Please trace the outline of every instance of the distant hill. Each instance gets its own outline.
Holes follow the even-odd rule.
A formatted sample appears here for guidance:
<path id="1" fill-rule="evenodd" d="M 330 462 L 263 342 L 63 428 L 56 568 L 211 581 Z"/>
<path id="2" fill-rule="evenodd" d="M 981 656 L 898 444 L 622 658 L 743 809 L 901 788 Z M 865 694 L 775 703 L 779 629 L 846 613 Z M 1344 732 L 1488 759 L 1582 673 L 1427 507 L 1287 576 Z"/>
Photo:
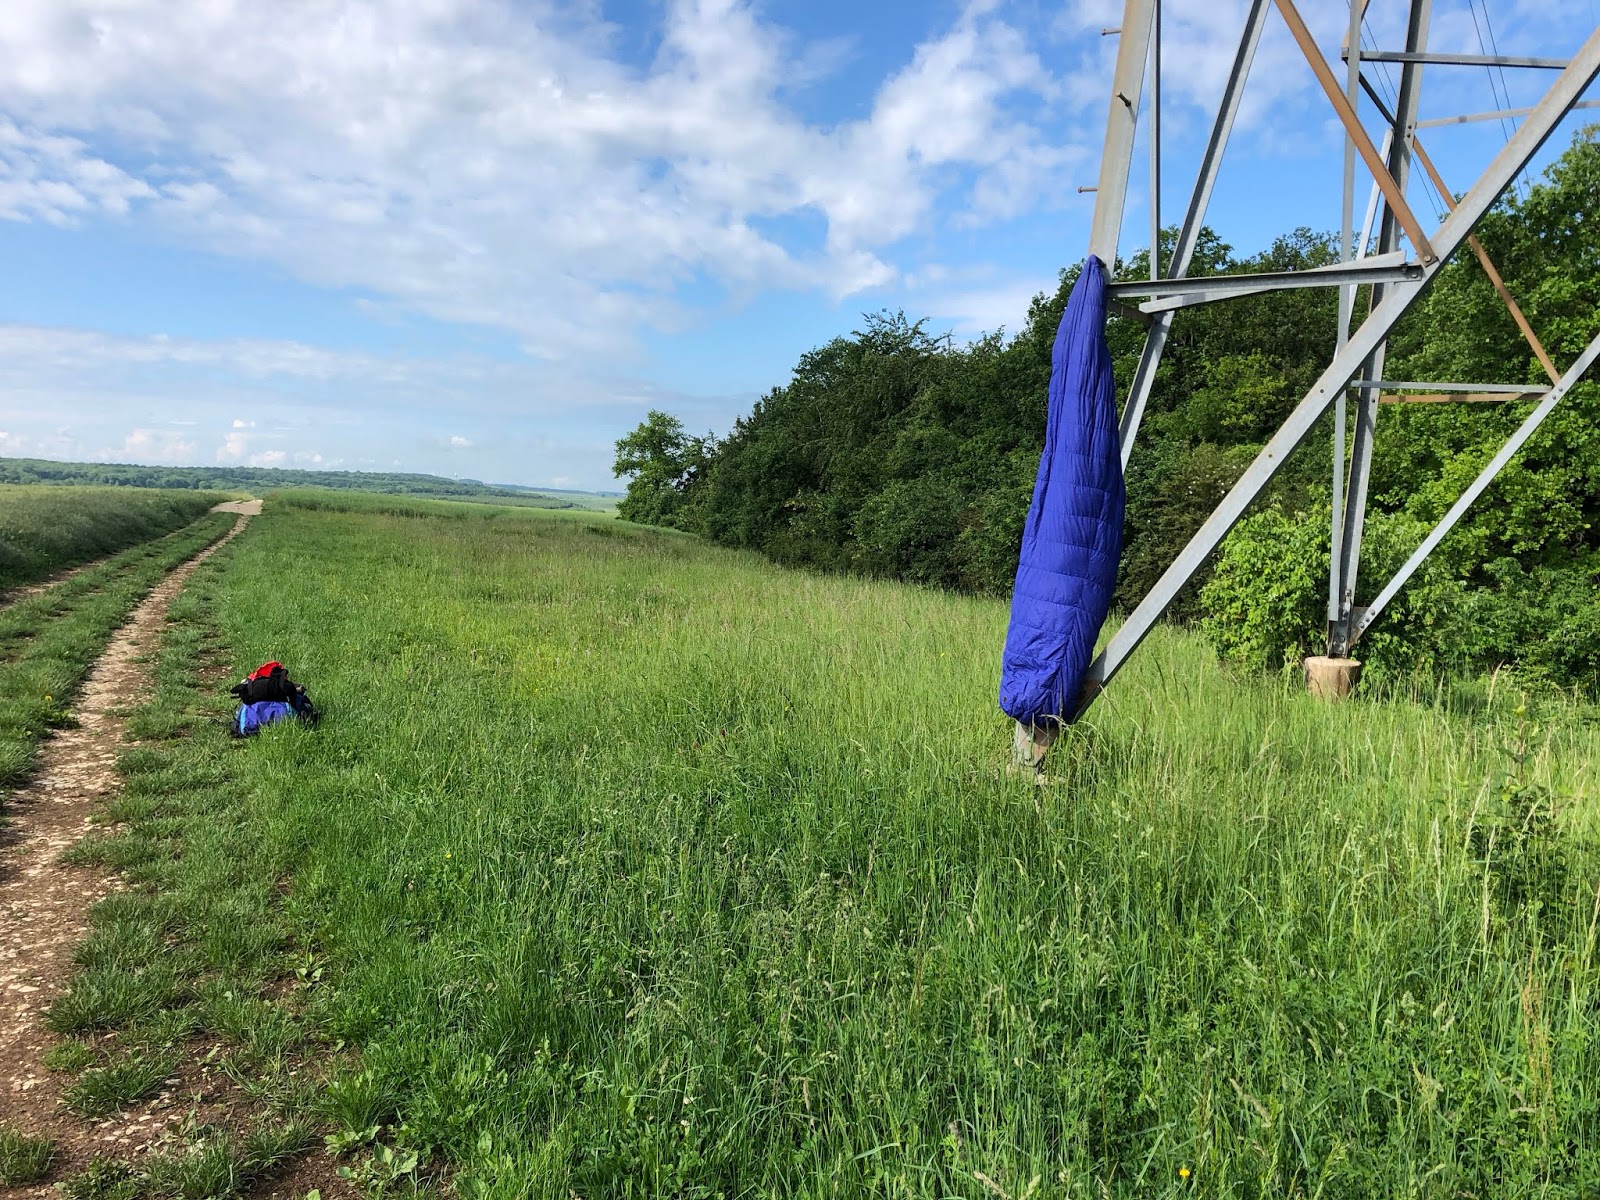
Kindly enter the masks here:
<path id="1" fill-rule="evenodd" d="M 0 458 L 0 483 L 120 486 L 124 487 L 262 491 L 292 487 L 311 487 L 445 498 L 501 500 L 523 506 L 604 510 L 614 507 L 616 493 L 592 493 L 558 489 L 539 489 L 513 485 L 492 485 L 469 479 L 454 479 L 419 473 L 308 470 L 238 466 L 181 467 L 110 463 L 77 463 L 25 458 Z"/>
<path id="2" fill-rule="evenodd" d="M 517 492 L 535 492 L 546 494 L 598 497 L 610 500 L 620 499 L 626 494 L 622 491 L 609 491 L 605 490 L 591 491 L 553 487 L 534 488 L 526 485 L 502 483 L 488 483 L 489 487 Z"/>

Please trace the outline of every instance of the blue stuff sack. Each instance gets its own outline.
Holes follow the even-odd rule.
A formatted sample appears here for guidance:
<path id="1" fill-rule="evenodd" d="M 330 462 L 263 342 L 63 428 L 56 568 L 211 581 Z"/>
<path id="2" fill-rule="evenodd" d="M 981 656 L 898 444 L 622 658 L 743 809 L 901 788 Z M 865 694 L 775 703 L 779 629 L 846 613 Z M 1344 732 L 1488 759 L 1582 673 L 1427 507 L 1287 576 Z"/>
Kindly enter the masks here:
<path id="1" fill-rule="evenodd" d="M 235 731 L 238 736 L 251 736 L 266 726 L 298 716 L 295 710 L 289 703 L 281 701 L 264 701 L 256 703 L 241 705 L 236 715 Z"/>

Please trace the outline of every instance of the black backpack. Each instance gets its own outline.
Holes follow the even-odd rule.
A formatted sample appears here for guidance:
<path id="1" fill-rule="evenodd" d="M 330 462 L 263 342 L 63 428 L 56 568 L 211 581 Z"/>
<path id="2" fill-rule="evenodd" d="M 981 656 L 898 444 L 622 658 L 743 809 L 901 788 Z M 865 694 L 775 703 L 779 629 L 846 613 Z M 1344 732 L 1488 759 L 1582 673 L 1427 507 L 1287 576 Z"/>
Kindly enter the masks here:
<path id="1" fill-rule="evenodd" d="M 304 689 L 291 681 L 285 668 L 278 664 L 273 664 L 270 672 L 264 675 L 258 672 L 230 689 L 231 694 L 238 698 L 243 705 L 274 701 L 294 704 L 296 700 L 304 694 Z"/>

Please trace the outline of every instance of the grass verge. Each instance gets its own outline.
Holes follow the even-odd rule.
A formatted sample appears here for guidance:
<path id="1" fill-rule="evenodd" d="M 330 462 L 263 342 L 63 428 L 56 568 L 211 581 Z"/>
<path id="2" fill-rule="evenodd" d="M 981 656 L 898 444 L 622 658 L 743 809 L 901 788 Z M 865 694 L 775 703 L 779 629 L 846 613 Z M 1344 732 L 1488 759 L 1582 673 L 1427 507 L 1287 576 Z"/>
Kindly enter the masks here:
<path id="1" fill-rule="evenodd" d="M 0 600 L 6 590 L 158 537 L 196 520 L 225 496 L 221 493 L 180 489 L 141 489 L 0 484 Z"/>
<path id="2" fill-rule="evenodd" d="M 130 717 L 130 729 L 148 740 L 122 753 L 123 790 L 96 817 L 107 829 L 86 838 L 63 857 L 117 869 L 130 885 L 92 908 L 90 933 L 74 954 L 80 970 L 47 1014 L 52 1029 L 69 1036 L 50 1052 L 50 1067 L 77 1076 L 64 1093 L 68 1109 L 90 1118 L 122 1110 L 160 1091 L 177 1096 L 207 1095 L 207 1103 L 193 1105 L 170 1151 L 128 1162 L 103 1156 L 60 1185 L 67 1196 L 96 1200 L 208 1200 L 245 1192 L 321 1141 L 325 1129 L 351 1164 L 362 1162 L 377 1132 L 368 1125 L 354 1131 L 341 1122 L 340 1091 L 320 1084 L 349 1055 L 320 1038 L 299 1013 L 321 974 L 294 954 L 271 880 L 261 878 L 258 860 L 227 834 L 240 772 L 249 766 L 217 718 L 230 706 L 218 669 L 220 649 L 209 613 L 219 572 L 238 545 L 233 543 L 200 568 L 174 603 L 160 652 L 150 667 L 146 700 Z M 413 1190 L 428 1190 L 415 1168 L 406 1175 Z M 370 1163 L 358 1167 L 363 1182 L 377 1177 Z"/>

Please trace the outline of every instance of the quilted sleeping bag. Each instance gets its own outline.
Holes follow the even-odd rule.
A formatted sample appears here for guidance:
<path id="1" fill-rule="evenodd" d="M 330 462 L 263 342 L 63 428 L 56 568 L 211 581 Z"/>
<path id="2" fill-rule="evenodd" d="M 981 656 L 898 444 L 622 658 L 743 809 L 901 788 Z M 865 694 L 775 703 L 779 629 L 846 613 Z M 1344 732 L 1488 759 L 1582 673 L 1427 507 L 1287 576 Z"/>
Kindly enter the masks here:
<path id="1" fill-rule="evenodd" d="M 1111 357 L 1105 340 L 1106 272 L 1100 259 L 1088 256 L 1069 298 L 1054 342 L 1045 443 L 1024 532 L 1002 665 L 1000 708 L 1018 721 L 1048 727 L 1070 719 L 1112 597 L 1121 550 L 1125 503 Z"/>

